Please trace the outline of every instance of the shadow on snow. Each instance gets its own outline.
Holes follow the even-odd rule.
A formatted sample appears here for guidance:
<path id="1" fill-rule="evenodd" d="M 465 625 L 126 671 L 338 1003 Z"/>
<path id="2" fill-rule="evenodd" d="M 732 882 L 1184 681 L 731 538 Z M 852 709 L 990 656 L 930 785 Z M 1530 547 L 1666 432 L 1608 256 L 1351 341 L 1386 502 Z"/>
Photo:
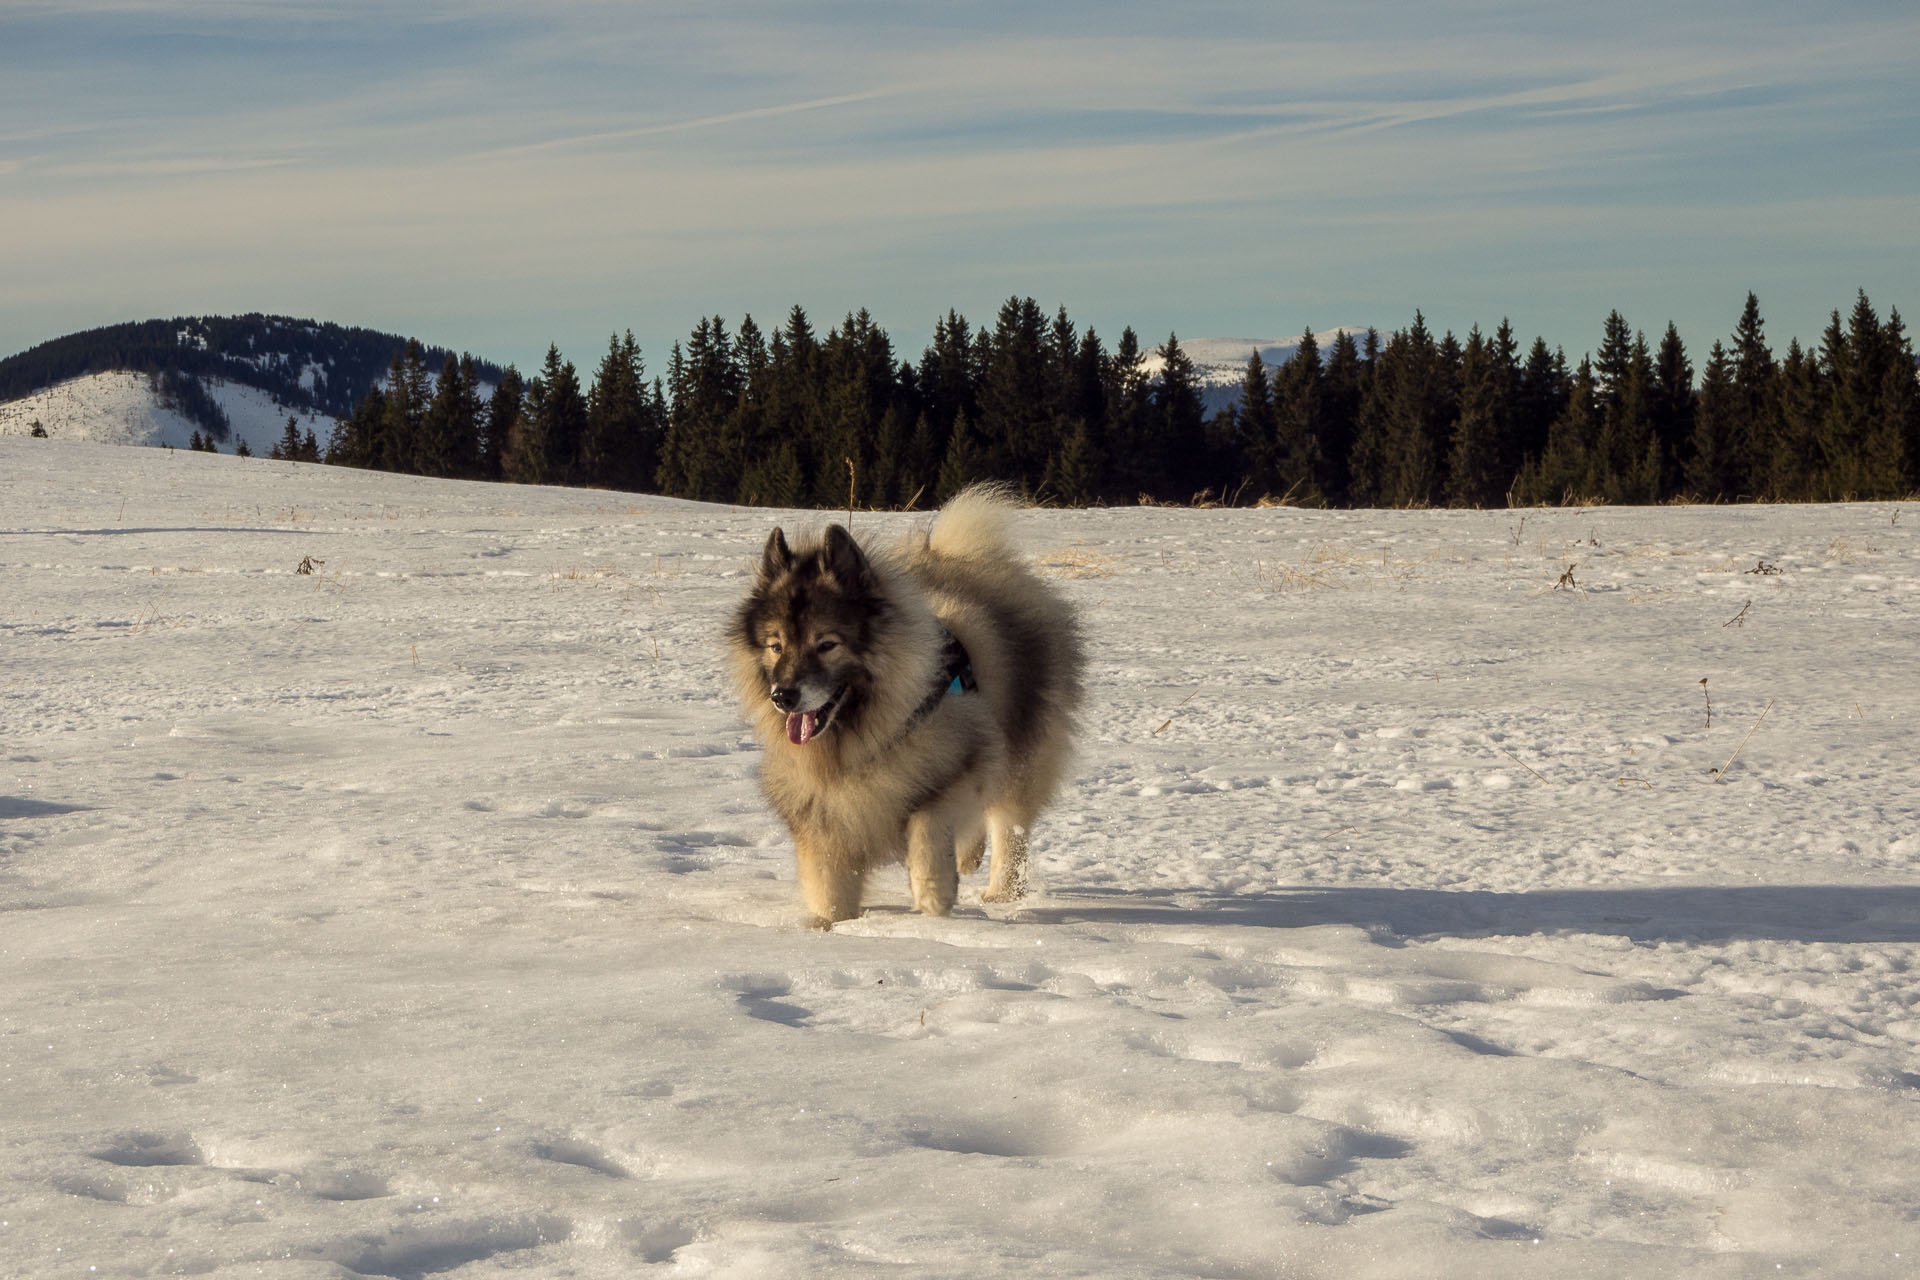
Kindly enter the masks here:
<path id="1" fill-rule="evenodd" d="M 1175 890 L 1149 894 L 1097 888 L 1062 888 L 1048 895 L 1050 901 L 1020 912 L 1020 919 L 1034 922 L 1236 926 L 1294 928 L 1331 924 L 1383 927 L 1402 937 L 1481 937 L 1555 933 L 1615 935 L 1635 940 L 1715 941 L 1755 939 L 1837 943 L 1920 942 L 1920 886 L 1797 885 L 1793 886 L 1663 886 L 1510 892 L 1359 887 L 1295 889 L 1236 894 L 1212 890 Z"/>

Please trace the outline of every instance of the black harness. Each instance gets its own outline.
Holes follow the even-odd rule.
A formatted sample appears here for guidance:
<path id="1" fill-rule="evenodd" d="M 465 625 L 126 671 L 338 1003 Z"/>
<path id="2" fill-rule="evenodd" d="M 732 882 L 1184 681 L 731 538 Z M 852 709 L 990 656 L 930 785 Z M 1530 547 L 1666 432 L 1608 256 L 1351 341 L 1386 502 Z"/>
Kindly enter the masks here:
<path id="1" fill-rule="evenodd" d="M 959 640 L 943 628 L 944 642 L 940 666 L 936 670 L 935 681 L 926 697 L 909 718 L 908 727 L 916 724 L 932 712 L 946 696 L 977 691 L 977 682 L 974 676 L 969 655 Z"/>

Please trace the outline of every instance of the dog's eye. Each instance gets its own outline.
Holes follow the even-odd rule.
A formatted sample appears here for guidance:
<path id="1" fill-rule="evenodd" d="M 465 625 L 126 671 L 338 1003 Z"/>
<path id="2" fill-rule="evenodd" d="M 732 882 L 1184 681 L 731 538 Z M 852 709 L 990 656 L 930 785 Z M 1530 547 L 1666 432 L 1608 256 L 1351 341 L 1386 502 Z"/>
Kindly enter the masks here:
<path id="1" fill-rule="evenodd" d="M 765 641 L 765 647 L 771 654 L 778 655 L 783 652 L 783 645 L 778 639 L 769 639 Z"/>
<path id="2" fill-rule="evenodd" d="M 831 639 L 827 639 L 819 642 L 816 646 L 816 652 L 822 654 L 828 653 L 839 647 L 839 641 Z"/>

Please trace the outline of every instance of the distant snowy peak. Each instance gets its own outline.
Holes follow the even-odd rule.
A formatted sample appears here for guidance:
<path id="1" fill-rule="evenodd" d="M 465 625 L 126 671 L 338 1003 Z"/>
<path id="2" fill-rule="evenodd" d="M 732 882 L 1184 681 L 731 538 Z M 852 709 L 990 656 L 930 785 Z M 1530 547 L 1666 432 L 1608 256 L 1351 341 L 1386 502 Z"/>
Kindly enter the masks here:
<path id="1" fill-rule="evenodd" d="M 1198 370 L 1216 374 L 1230 371 L 1235 382 L 1239 381 L 1252 354 L 1256 352 L 1268 367 L 1278 366 L 1291 359 L 1300 346 L 1301 337 L 1270 339 L 1238 337 L 1179 339 L 1179 347 Z M 1367 331 L 1364 327 L 1341 326 L 1313 334 L 1323 354 L 1342 333 L 1358 337 Z M 1144 357 L 1144 367 L 1150 375 L 1156 375 L 1164 368 L 1165 357 L 1163 344 L 1154 348 Z"/>
<path id="2" fill-rule="evenodd" d="M 1227 337 L 1217 338 L 1179 339 L 1179 348 L 1193 364 L 1196 380 L 1209 412 L 1218 412 L 1237 397 L 1250 358 L 1256 351 L 1269 370 L 1279 367 L 1291 359 L 1301 344 L 1301 337 L 1275 339 Z M 1367 329 L 1357 326 L 1341 326 L 1313 334 L 1322 356 L 1341 334 L 1363 336 Z M 1157 377 L 1165 367 L 1164 345 L 1154 347 L 1143 359 L 1143 368 L 1149 377 Z"/>

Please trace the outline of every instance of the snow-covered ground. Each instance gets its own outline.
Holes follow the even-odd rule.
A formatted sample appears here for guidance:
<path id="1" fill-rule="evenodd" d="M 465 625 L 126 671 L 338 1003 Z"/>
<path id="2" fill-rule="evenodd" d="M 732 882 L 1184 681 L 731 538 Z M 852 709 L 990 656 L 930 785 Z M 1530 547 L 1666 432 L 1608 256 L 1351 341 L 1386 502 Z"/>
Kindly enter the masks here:
<path id="1" fill-rule="evenodd" d="M 128 371 L 87 374 L 12 401 L 0 402 L 0 436 L 29 436 L 38 422 L 51 438 L 107 444 L 168 446 L 184 450 L 200 426 L 162 402 L 145 374 Z M 333 418 L 282 405 L 264 390 L 222 379 L 206 378 L 202 384 L 227 415 L 232 429 L 231 438 L 217 444 L 221 452 L 232 453 L 243 438 L 254 455 L 264 458 L 282 438 L 288 417 L 296 417 L 300 433 L 313 432 L 323 448 L 335 425 Z"/>
<path id="2" fill-rule="evenodd" d="M 802 929 L 785 834 L 754 794 L 755 751 L 720 683 L 715 643 L 773 516 L 630 495 L 451 483 L 209 455 L 6 438 L 0 460 L 0 1276 L 720 1276 L 1377 1277 L 1904 1276 L 1920 1271 L 1920 963 L 1920 509 L 1888 505 L 1491 512 L 1042 511 L 1023 517 L 1022 544 L 1084 610 L 1093 654 L 1081 766 L 1036 838 L 1036 895 L 983 910 L 976 881 L 951 920 L 907 913 L 903 873 L 884 876 L 871 913 L 826 935 Z M 859 514 L 856 529 L 879 534 L 924 518 Z"/>

